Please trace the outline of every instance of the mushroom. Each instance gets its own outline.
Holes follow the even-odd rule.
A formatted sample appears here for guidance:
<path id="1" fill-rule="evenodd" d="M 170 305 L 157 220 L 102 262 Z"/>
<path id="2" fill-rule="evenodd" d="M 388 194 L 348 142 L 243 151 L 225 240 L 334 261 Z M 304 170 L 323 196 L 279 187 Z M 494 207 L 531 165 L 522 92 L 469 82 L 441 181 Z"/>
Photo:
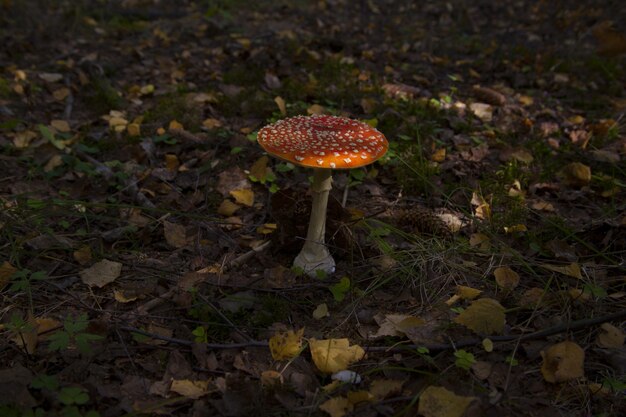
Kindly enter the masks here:
<path id="1" fill-rule="evenodd" d="M 315 277 L 318 270 L 330 274 L 335 271 L 335 262 L 325 244 L 325 228 L 328 194 L 331 189 L 331 177 L 332 169 L 351 169 L 371 164 L 385 154 L 388 148 L 388 142 L 382 133 L 366 124 L 349 118 L 325 115 L 291 117 L 263 127 L 258 133 L 257 139 L 259 144 L 271 155 L 300 166 L 314 168 L 313 183 L 311 187 L 313 196 L 311 215 L 306 239 L 303 248 L 294 261 L 294 266 L 302 268 L 309 276 Z"/>

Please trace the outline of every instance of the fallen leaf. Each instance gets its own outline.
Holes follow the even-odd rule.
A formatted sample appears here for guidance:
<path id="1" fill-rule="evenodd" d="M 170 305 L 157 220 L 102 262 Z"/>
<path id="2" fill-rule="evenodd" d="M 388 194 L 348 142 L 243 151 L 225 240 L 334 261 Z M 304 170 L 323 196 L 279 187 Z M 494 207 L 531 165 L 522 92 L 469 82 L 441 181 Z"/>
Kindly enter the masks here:
<path id="1" fill-rule="evenodd" d="M 41 73 L 37 75 L 43 80 L 50 83 L 54 83 L 59 81 L 63 79 L 63 75 L 59 73 Z"/>
<path id="2" fill-rule="evenodd" d="M 585 186 L 589 184 L 591 180 L 591 168 L 583 163 L 574 162 L 567 165 L 562 171 L 563 176 L 565 181 L 568 185 L 580 187 Z"/>
<path id="3" fill-rule="evenodd" d="M 276 96 L 274 99 L 274 101 L 276 104 L 282 116 L 286 116 L 287 114 L 286 108 L 286 104 L 285 100 L 281 97 L 280 96 Z"/>
<path id="4" fill-rule="evenodd" d="M 363 358 L 365 352 L 360 346 L 356 345 L 350 346 L 350 341 L 346 338 L 341 339 L 326 339 L 322 340 L 310 339 L 309 344 L 311 355 L 314 363 L 319 370 L 325 373 L 334 373 L 348 368 L 351 363 L 358 361 Z"/>
<path id="5" fill-rule="evenodd" d="M 269 159 L 267 155 L 264 155 L 255 162 L 250 169 L 250 174 L 252 181 L 256 180 L 263 184 L 265 183 L 267 177 L 268 171 L 268 165 Z"/>
<path id="6" fill-rule="evenodd" d="M 92 256 L 91 247 L 88 245 L 84 245 L 77 250 L 73 252 L 73 258 L 81 265 L 85 265 L 91 262 L 92 260 Z"/>
<path id="7" fill-rule="evenodd" d="M 188 240 L 186 227 L 182 225 L 166 221 L 163 222 L 164 230 L 164 235 L 166 240 L 168 244 L 176 248 L 181 248 L 186 246 L 189 244 Z"/>
<path id="8" fill-rule="evenodd" d="M 541 351 L 541 355 L 543 359 L 541 370 L 543 376 L 546 381 L 552 383 L 564 382 L 584 376 L 584 359 L 585 355 L 584 351 L 578 344 L 569 341 L 565 341 L 551 346 L 545 351 Z"/>
<path id="9" fill-rule="evenodd" d="M 517 233 L 527 232 L 527 228 L 526 225 L 522 224 L 514 224 L 516 225 L 508 226 L 504 226 L 504 231 L 509 234 L 519 232 Z"/>
<path id="10" fill-rule="evenodd" d="M 470 235 L 470 239 L 469 242 L 471 247 L 475 247 L 478 246 L 480 250 L 488 250 L 490 247 L 490 239 L 487 235 L 479 233 L 474 233 Z"/>
<path id="11" fill-rule="evenodd" d="M 511 290 L 515 288 L 519 283 L 520 278 L 518 274 L 509 267 L 499 267 L 494 270 L 494 274 L 496 282 L 502 288 L 507 290 Z"/>
<path id="12" fill-rule="evenodd" d="M 64 120 L 53 120 L 50 122 L 50 126 L 51 126 L 59 132 L 63 133 L 67 133 L 71 131 L 71 130 L 70 126 L 68 122 Z"/>
<path id="13" fill-rule="evenodd" d="M 505 310 L 499 302 L 493 299 L 487 298 L 483 298 L 472 302 L 472 304 L 455 318 L 454 321 L 465 326 L 471 330 L 479 334 L 500 334 L 504 330 L 505 320 Z"/>
<path id="14" fill-rule="evenodd" d="M 79 272 L 82 282 L 90 286 L 94 286 L 101 288 L 117 279 L 121 275 L 122 264 L 118 262 L 103 259 L 86 269 Z"/>
<path id="15" fill-rule="evenodd" d="M 234 198 L 236 202 L 252 208 L 254 201 L 254 192 L 250 189 L 238 189 L 230 191 L 230 195 Z"/>
<path id="16" fill-rule="evenodd" d="M 459 396 L 443 387 L 429 386 L 421 393 L 419 398 L 418 413 L 426 417 L 462 417 L 467 407 L 477 398 L 471 397 Z"/>
<path id="17" fill-rule="evenodd" d="M 505 104 L 506 100 L 505 96 L 499 92 L 493 89 L 485 87 L 475 86 L 473 88 L 473 92 L 476 98 L 481 101 L 489 104 L 497 106 L 501 106 Z"/>
<path id="18" fill-rule="evenodd" d="M 353 404 L 345 397 L 340 396 L 338 397 L 334 397 L 326 401 L 319 406 L 320 410 L 324 411 L 332 417 L 343 417 L 349 412 L 353 410 Z"/>
<path id="19" fill-rule="evenodd" d="M 445 160 L 446 156 L 446 148 L 442 147 L 434 151 L 431 156 L 431 161 L 438 162 L 442 162 Z"/>
<path id="20" fill-rule="evenodd" d="M 2 290 L 10 281 L 12 276 L 18 269 L 12 266 L 8 261 L 4 261 L 0 266 L 0 290 Z"/>
<path id="21" fill-rule="evenodd" d="M 328 307 L 326 303 L 321 303 L 323 304 L 318 305 L 314 311 L 313 312 L 313 318 L 317 319 L 318 320 L 329 316 L 330 315 L 328 309 Z"/>
<path id="22" fill-rule="evenodd" d="M 128 303 L 134 301 L 138 299 L 138 297 L 136 294 L 132 295 L 128 295 L 123 291 L 117 290 L 117 289 L 113 291 L 114 295 L 114 299 L 118 302 L 123 303 Z"/>
<path id="23" fill-rule="evenodd" d="M 545 293 L 543 289 L 538 287 L 534 287 L 525 291 L 520 298 L 517 304 L 522 307 L 527 308 L 533 309 L 537 307 L 542 301 Z"/>
<path id="24" fill-rule="evenodd" d="M 223 124 L 220 120 L 213 118 L 206 118 L 202 123 L 202 125 L 208 129 L 215 129 L 223 126 Z"/>
<path id="25" fill-rule="evenodd" d="M 476 217 L 480 219 L 487 220 L 491 219 L 491 209 L 490 204 L 479 194 L 473 191 L 471 203 L 475 207 L 474 212 Z"/>
<path id="26" fill-rule="evenodd" d="M 127 131 L 130 137 L 137 137 L 141 135 L 141 125 L 138 123 L 129 123 L 127 127 Z"/>
<path id="27" fill-rule="evenodd" d="M 304 332 L 304 328 L 302 328 L 295 332 L 291 330 L 284 332 L 278 332 L 270 338 L 269 343 L 270 352 L 274 360 L 284 360 L 293 358 L 299 355 L 302 349 L 302 339 Z"/>
<path id="28" fill-rule="evenodd" d="M 357 391 L 348 391 L 347 396 L 348 400 L 354 405 L 361 403 L 368 402 L 374 402 L 375 398 L 369 391 L 363 390 Z"/>
<path id="29" fill-rule="evenodd" d="M 62 327 L 62 323 L 54 319 L 42 317 L 43 318 L 34 318 L 30 317 L 27 322 L 27 326 L 24 331 L 14 335 L 11 339 L 18 347 L 24 347 L 29 354 L 34 354 L 39 340 L 45 339 L 45 334 L 56 328 Z"/>
<path id="30" fill-rule="evenodd" d="M 482 291 L 471 287 L 459 285 L 457 285 L 457 293 L 462 299 L 467 300 L 472 300 L 479 296 L 482 292 Z"/>
<path id="31" fill-rule="evenodd" d="M 275 387 L 283 384 L 283 377 L 282 373 L 272 370 L 266 370 L 261 373 L 261 383 L 263 387 Z"/>
<path id="32" fill-rule="evenodd" d="M 205 380 L 191 380 L 185 379 L 179 380 L 173 379 L 169 390 L 188 398 L 195 399 L 201 398 L 202 396 L 206 395 L 210 392 L 209 387 L 209 381 Z"/>
<path id="33" fill-rule="evenodd" d="M 624 345 L 625 339 L 625 335 L 623 331 L 619 328 L 609 323 L 603 323 L 600 327 L 601 331 L 596 338 L 596 343 L 599 347 L 604 348 L 620 348 Z"/>
<path id="34" fill-rule="evenodd" d="M 561 266 L 562 265 L 541 264 L 540 266 L 546 269 L 566 275 L 574 278 L 583 279 L 580 267 L 578 263 L 570 263 L 572 264 Z"/>
<path id="35" fill-rule="evenodd" d="M 222 201 L 222 202 L 218 208 L 217 213 L 224 216 L 228 217 L 233 216 L 233 215 L 241 206 L 236 204 L 228 199 L 227 199 Z"/>
<path id="36" fill-rule="evenodd" d="M 491 122 L 493 118 L 493 108 L 491 105 L 484 103 L 471 103 L 469 107 L 473 114 L 484 122 Z"/>
<path id="37" fill-rule="evenodd" d="M 53 91 L 53 97 L 58 101 L 63 101 L 70 94 L 70 90 L 68 88 L 64 87 Z"/>
<path id="38" fill-rule="evenodd" d="M 310 115 L 319 115 L 324 114 L 326 110 L 325 109 L 324 107 L 318 104 L 314 104 L 307 108 L 307 114 Z"/>
<path id="39" fill-rule="evenodd" d="M 626 53 L 626 35 L 616 30 L 612 21 L 608 20 L 609 21 L 603 21 L 597 24 L 592 30 L 592 32 L 598 43 L 598 54 L 609 57 L 614 57 Z"/>
<path id="40" fill-rule="evenodd" d="M 397 394 L 401 392 L 404 381 L 399 380 L 383 379 L 378 379 L 373 381 L 370 385 L 370 392 L 376 399 L 381 400 L 393 394 Z"/>
<path id="41" fill-rule="evenodd" d="M 184 128 L 184 127 L 181 123 L 176 120 L 171 120 L 168 126 L 169 131 L 170 130 L 183 130 Z"/>

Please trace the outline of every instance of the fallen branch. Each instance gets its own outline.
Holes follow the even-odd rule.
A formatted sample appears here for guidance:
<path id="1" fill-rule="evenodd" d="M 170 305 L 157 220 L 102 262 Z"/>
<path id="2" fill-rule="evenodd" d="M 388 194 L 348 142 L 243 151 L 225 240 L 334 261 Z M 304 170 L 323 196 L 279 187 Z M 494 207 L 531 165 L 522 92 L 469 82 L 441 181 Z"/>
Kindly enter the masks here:
<path id="1" fill-rule="evenodd" d="M 222 273 L 232 268 L 237 267 L 245 263 L 257 253 L 261 252 L 269 247 L 272 241 L 268 241 L 228 262 L 222 267 L 221 271 Z M 136 312 L 139 314 L 147 314 L 152 309 L 160 305 L 174 296 L 178 290 L 178 287 L 174 287 L 169 290 L 157 298 L 153 299 L 138 307 Z"/>
<path id="2" fill-rule="evenodd" d="M 195 342 L 188 340 L 169 337 L 160 335 L 129 326 L 121 326 L 117 329 L 133 333 L 137 333 L 157 340 L 161 340 L 185 346 L 192 346 Z M 262 341 L 250 340 L 246 342 L 229 344 L 209 343 L 204 344 L 207 348 L 214 349 L 230 349 L 250 347 L 268 347 L 270 343 Z"/>

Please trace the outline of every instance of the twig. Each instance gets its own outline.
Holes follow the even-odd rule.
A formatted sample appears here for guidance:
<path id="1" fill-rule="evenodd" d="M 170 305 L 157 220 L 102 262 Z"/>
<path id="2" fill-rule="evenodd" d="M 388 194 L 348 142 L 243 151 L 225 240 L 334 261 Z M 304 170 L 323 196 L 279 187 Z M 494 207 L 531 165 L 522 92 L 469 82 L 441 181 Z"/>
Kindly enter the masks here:
<path id="1" fill-rule="evenodd" d="M 64 80 L 69 92 L 66 98 L 66 102 L 64 112 L 64 120 L 69 121 L 73 109 L 74 99 L 71 88 L 71 83 L 69 77 L 70 76 L 66 76 Z"/>
<path id="2" fill-rule="evenodd" d="M 261 252 L 269 247 L 272 241 L 268 241 L 228 262 L 222 268 L 222 273 L 232 268 L 237 267 L 245 263 L 257 253 Z M 178 289 L 177 287 L 173 287 L 158 298 L 150 300 L 137 308 L 137 314 L 147 314 L 152 309 L 158 306 L 175 295 Z"/>
<path id="3" fill-rule="evenodd" d="M 521 335 L 511 335 L 501 336 L 497 335 L 491 336 L 485 336 L 493 342 L 501 342 L 520 341 L 536 339 L 570 331 L 574 331 L 611 321 L 626 319 L 626 311 L 619 311 L 619 312 L 604 316 L 570 322 L 555 326 L 543 330 Z M 481 344 L 483 339 L 471 338 L 448 344 L 428 344 L 420 345 L 412 344 L 402 345 L 402 347 L 383 347 L 377 346 L 368 348 L 369 351 L 397 351 L 409 349 L 416 349 L 420 347 L 425 347 L 431 350 L 443 350 L 471 346 Z"/>
<path id="4" fill-rule="evenodd" d="M 135 333 L 137 333 L 155 339 L 186 346 L 192 346 L 195 342 L 188 340 L 169 337 L 160 335 L 129 326 L 121 326 L 117 329 Z M 211 349 L 231 349 L 250 347 L 268 347 L 270 343 L 263 341 L 250 340 L 242 343 L 223 344 L 215 343 L 210 343 L 202 344 Z"/>
<path id="5" fill-rule="evenodd" d="M 135 200 L 141 205 L 145 207 L 151 208 L 155 208 L 155 206 L 138 188 L 136 182 L 127 179 L 124 183 L 124 187 Z M 76 149 L 75 152 L 77 156 L 88 161 L 96 166 L 98 171 L 104 175 L 105 179 L 109 180 L 113 179 L 115 175 L 111 169 L 96 159 L 85 153 L 81 151 Z"/>

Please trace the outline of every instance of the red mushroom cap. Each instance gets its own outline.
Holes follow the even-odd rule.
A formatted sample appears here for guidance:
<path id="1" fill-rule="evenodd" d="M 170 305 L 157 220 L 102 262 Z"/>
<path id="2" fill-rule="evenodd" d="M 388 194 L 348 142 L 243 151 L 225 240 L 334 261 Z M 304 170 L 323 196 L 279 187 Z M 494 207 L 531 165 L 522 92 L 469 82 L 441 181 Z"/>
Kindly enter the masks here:
<path id="1" fill-rule="evenodd" d="M 309 167 L 333 169 L 348 169 L 368 165 L 384 155 L 388 148 L 388 142 L 382 133 L 366 124 L 352 119 L 327 115 L 314 115 L 312 116 L 298 116 L 280 120 L 273 124 L 263 127 L 258 133 L 257 139 L 259 144 L 270 154 L 298 165 Z"/>

